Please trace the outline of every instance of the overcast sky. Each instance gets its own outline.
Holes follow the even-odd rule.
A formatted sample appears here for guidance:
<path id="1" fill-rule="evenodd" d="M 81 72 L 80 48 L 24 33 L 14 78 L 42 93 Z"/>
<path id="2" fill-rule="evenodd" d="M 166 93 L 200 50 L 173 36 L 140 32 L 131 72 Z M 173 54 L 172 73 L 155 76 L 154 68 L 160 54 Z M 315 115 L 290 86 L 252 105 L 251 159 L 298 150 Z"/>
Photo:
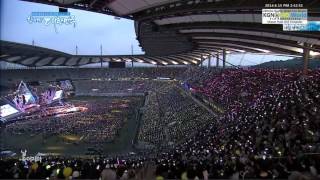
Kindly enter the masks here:
<path id="1" fill-rule="evenodd" d="M 134 44 L 134 53 L 142 53 L 137 41 L 136 38 L 133 21 L 124 19 L 118 20 L 114 19 L 114 17 L 101 14 L 84 11 L 69 9 L 70 14 L 75 16 L 76 22 L 76 26 L 68 25 L 57 26 L 57 33 L 53 25 L 36 24 L 36 23 L 31 24 L 27 21 L 27 17 L 33 12 L 58 12 L 58 7 L 46 5 L 15 0 L 1 0 L 1 39 L 4 40 L 32 44 L 32 40 L 35 40 L 35 45 L 75 54 L 75 46 L 78 45 L 78 54 L 100 54 L 100 44 L 102 44 L 104 54 L 131 54 L 131 44 Z"/>
<path id="2" fill-rule="evenodd" d="M 35 45 L 61 51 L 72 54 L 75 54 L 76 44 L 78 47 L 78 54 L 89 55 L 100 54 L 100 44 L 103 48 L 103 54 L 108 55 L 112 55 L 131 54 L 131 43 L 134 48 L 134 54 L 141 54 L 143 53 L 136 38 L 133 21 L 124 19 L 118 20 L 111 16 L 91 12 L 72 9 L 69 9 L 70 14 L 75 16 L 76 22 L 76 26 L 68 25 L 57 26 L 56 31 L 53 25 L 47 25 L 34 23 L 30 24 L 27 20 L 28 16 L 33 12 L 58 12 L 58 7 L 15 0 L 0 0 L 1 4 L 1 40 L 30 44 L 31 44 L 34 39 Z M 259 56 L 249 54 L 243 55 L 228 56 L 228 61 L 234 64 L 251 65 L 272 60 L 289 59 L 286 57 L 272 56 L 268 55 L 264 56 L 258 55 Z"/>

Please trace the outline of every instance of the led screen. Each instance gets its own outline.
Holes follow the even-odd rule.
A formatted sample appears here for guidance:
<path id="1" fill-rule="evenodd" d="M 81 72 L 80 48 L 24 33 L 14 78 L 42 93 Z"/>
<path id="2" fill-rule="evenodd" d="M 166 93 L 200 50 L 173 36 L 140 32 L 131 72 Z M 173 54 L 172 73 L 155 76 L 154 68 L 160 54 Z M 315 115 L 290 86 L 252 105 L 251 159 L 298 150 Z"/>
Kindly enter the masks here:
<path id="1" fill-rule="evenodd" d="M 56 91 L 54 96 L 52 100 L 60 99 L 62 97 L 63 91 L 64 90 L 60 90 Z"/>
<path id="2" fill-rule="evenodd" d="M 0 106 L 0 115 L 1 117 L 5 117 L 16 113 L 19 112 L 19 111 L 10 105 L 8 104 Z"/>

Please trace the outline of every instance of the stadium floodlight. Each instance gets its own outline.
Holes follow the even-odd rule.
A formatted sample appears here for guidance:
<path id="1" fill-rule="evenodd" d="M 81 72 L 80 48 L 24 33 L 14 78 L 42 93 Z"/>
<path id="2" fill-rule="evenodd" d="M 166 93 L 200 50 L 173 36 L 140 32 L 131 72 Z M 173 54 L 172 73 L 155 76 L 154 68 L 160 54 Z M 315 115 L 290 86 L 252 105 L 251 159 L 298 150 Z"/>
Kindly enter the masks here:
<path id="1" fill-rule="evenodd" d="M 243 50 L 235 49 L 233 50 L 241 53 L 245 53 L 247 51 Z"/>
<path id="2" fill-rule="evenodd" d="M 295 48 L 297 52 L 302 53 L 303 53 L 303 49 L 301 48 Z"/>
<path id="3" fill-rule="evenodd" d="M 131 62 L 131 59 L 127 58 L 123 58 L 123 60 L 127 62 Z"/>
<path id="4" fill-rule="evenodd" d="M 270 53 L 271 51 L 263 49 L 258 49 L 258 48 L 256 49 L 264 53 Z"/>
<path id="5" fill-rule="evenodd" d="M 162 64 L 167 65 L 168 65 L 168 63 L 164 61 L 161 61 Z"/>
<path id="6" fill-rule="evenodd" d="M 21 59 L 21 56 L 13 56 L 15 57 L 11 57 L 6 60 L 12 62 L 14 61 L 18 61 L 17 60 Z"/>
<path id="7" fill-rule="evenodd" d="M 2 54 L 1 56 L 0 54 L 0 58 L 10 56 L 6 54 Z"/>
<path id="8" fill-rule="evenodd" d="M 174 64 L 177 65 L 179 63 L 175 61 L 170 61 Z"/>
<path id="9" fill-rule="evenodd" d="M 319 56 L 320 54 L 320 52 L 310 51 L 310 56 Z"/>
<path id="10" fill-rule="evenodd" d="M 149 61 L 153 64 L 155 65 L 158 64 L 154 61 Z"/>
<path id="11" fill-rule="evenodd" d="M 187 65 L 188 64 L 190 64 L 186 61 L 182 61 L 183 63 Z"/>
<path id="12" fill-rule="evenodd" d="M 140 59 L 137 59 L 137 62 L 144 63 L 144 61 Z"/>
<path id="13" fill-rule="evenodd" d="M 197 61 L 193 60 L 191 60 L 192 63 L 197 64 Z"/>

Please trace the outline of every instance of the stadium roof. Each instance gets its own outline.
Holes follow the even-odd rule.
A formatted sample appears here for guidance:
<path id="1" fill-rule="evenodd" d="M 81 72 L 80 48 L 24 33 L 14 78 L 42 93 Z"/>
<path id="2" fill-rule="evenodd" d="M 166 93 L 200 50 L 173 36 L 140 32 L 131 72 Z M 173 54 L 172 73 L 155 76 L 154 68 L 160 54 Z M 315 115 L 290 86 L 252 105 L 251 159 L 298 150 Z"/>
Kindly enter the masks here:
<path id="1" fill-rule="evenodd" d="M 222 53 L 223 49 L 229 52 L 247 53 L 245 52 L 259 53 L 297 55 L 300 56 L 303 54 L 303 49 L 309 49 L 311 55 L 320 55 L 320 32 L 293 32 L 283 31 L 282 25 L 270 25 L 262 24 L 262 10 L 266 4 L 293 2 L 286 0 L 236 0 L 238 1 L 230 0 L 24 0 L 28 1 L 56 5 L 62 7 L 81 9 L 135 20 L 135 28 L 138 40 L 147 57 L 157 62 L 163 61 L 169 64 L 174 59 L 184 57 L 184 60 L 180 59 L 179 63 L 187 60 L 192 61 L 191 55 L 204 55 L 209 53 L 213 55 Z M 320 21 L 320 1 L 314 0 L 298 1 L 303 4 L 303 8 L 308 9 L 308 20 Z"/>
<path id="2" fill-rule="evenodd" d="M 199 64 L 201 59 L 201 54 L 204 56 L 208 56 L 210 52 L 206 51 L 201 51 L 201 53 L 197 51 L 193 51 L 189 53 L 185 53 L 177 54 L 166 56 L 158 56 L 136 55 L 74 55 L 69 54 L 53 50 L 31 45 L 16 43 L 5 41 L 1 41 L 1 54 L 0 56 L 1 60 L 12 63 L 22 64 L 22 65 L 34 67 L 45 66 L 80 66 L 88 64 L 106 62 L 124 62 L 122 61 L 131 62 L 135 62 L 155 64 L 162 65 L 195 64 Z"/>

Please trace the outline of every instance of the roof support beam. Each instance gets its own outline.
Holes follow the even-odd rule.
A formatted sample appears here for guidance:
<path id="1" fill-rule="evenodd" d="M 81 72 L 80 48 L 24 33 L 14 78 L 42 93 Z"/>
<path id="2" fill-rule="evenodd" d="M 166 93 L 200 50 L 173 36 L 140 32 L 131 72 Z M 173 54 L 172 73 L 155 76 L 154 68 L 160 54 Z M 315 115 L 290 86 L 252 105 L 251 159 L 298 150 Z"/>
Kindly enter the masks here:
<path id="1" fill-rule="evenodd" d="M 180 59 L 191 63 L 192 64 L 198 64 L 198 61 L 192 57 L 190 57 L 186 58 L 185 56 L 181 56 L 181 54 L 175 54 L 177 55 L 173 55 L 169 56 L 172 57 Z"/>
<path id="2" fill-rule="evenodd" d="M 216 66 L 218 69 L 219 65 L 219 53 L 217 53 L 216 58 Z"/>
<path id="3" fill-rule="evenodd" d="M 310 50 L 308 48 L 310 45 L 306 43 L 304 43 L 304 46 L 307 47 L 303 49 L 303 58 L 304 62 L 303 63 L 303 75 L 307 75 L 308 71 L 309 63 Z"/>
<path id="4" fill-rule="evenodd" d="M 175 64 L 172 62 L 176 62 L 180 64 L 185 64 L 183 60 L 180 59 L 182 58 L 175 58 L 172 56 L 167 56 L 164 58 L 171 60 L 172 63 L 170 64 Z M 189 61 L 185 61 L 185 62 L 190 63 Z"/>
<path id="5" fill-rule="evenodd" d="M 211 45 L 217 45 L 222 44 L 220 45 L 229 44 L 227 45 L 231 44 L 236 45 L 243 47 L 249 47 L 257 49 L 257 48 L 262 50 L 266 50 L 278 53 L 288 54 L 301 55 L 302 52 L 298 52 L 293 50 L 286 49 L 279 47 L 267 45 L 258 44 L 254 43 L 236 41 L 226 40 L 215 40 L 209 41 L 208 40 L 204 41 L 198 40 L 196 41 L 200 44 Z"/>
<path id="6" fill-rule="evenodd" d="M 267 26 L 263 24 L 254 23 L 236 22 L 195 22 L 191 23 L 183 23 L 166 25 L 160 26 L 163 28 L 170 28 L 174 29 L 178 31 L 180 30 L 191 29 L 222 29 L 239 30 L 248 31 L 273 33 L 285 35 L 290 35 L 300 37 L 310 38 L 314 38 L 319 39 L 319 33 L 317 32 L 288 32 L 290 31 L 285 32 L 280 25 L 272 25 L 272 24 Z"/>
<path id="7" fill-rule="evenodd" d="M 285 40 L 280 39 L 268 38 L 264 38 L 256 36 L 240 35 L 231 35 L 220 33 L 214 33 L 214 34 L 207 36 L 195 36 L 191 38 L 194 39 L 201 39 L 205 40 L 212 39 L 228 39 L 232 40 L 233 39 L 237 39 L 245 41 L 252 41 L 269 43 L 282 45 L 283 46 L 289 46 L 299 48 L 306 48 L 302 45 L 297 43 L 299 42 L 295 41 Z M 311 47 L 306 47 L 310 50 L 316 51 L 320 51 L 320 49 L 315 48 Z M 320 43 L 320 40 L 319 41 Z"/>
<path id="8" fill-rule="evenodd" d="M 252 44 L 251 47 L 255 47 L 255 45 L 265 46 L 269 47 L 273 47 L 275 49 L 287 50 L 299 53 L 302 53 L 302 51 L 304 47 L 300 45 L 299 46 L 287 45 L 279 43 L 273 42 L 269 42 L 253 40 L 248 39 L 236 38 L 215 37 L 214 37 L 210 38 L 200 38 L 194 39 L 194 41 L 199 42 L 204 41 L 223 42 L 237 42 L 241 43 Z M 309 50 L 313 50 L 317 52 L 320 52 L 320 50 L 318 49 L 308 48 Z"/>
<path id="9" fill-rule="evenodd" d="M 211 51 L 215 50 L 215 52 L 221 51 L 224 49 L 222 48 L 229 49 L 231 51 L 248 52 L 256 53 L 260 53 L 262 52 L 254 49 L 248 48 L 250 47 L 246 48 L 237 46 L 219 45 L 220 46 L 216 45 L 198 45 L 198 49 L 206 49 Z"/>
<path id="10" fill-rule="evenodd" d="M 227 50 L 223 49 L 223 55 L 222 53 L 223 57 L 222 61 L 223 59 L 223 69 L 225 69 L 226 61 L 226 51 Z"/>
<path id="11" fill-rule="evenodd" d="M 228 29 L 218 28 L 206 29 L 208 28 L 200 29 L 195 28 L 193 29 L 188 29 L 180 30 L 179 32 L 183 34 L 185 34 L 189 36 L 222 36 L 220 35 L 231 37 L 244 37 L 252 39 L 257 38 L 261 39 L 262 38 L 269 40 L 270 39 L 280 41 L 278 40 L 285 41 L 288 43 L 302 42 L 306 42 L 312 44 L 319 44 L 320 46 L 320 38 L 310 38 L 292 35 L 275 33 L 271 32 L 265 32 L 246 30 L 240 30 Z"/>

